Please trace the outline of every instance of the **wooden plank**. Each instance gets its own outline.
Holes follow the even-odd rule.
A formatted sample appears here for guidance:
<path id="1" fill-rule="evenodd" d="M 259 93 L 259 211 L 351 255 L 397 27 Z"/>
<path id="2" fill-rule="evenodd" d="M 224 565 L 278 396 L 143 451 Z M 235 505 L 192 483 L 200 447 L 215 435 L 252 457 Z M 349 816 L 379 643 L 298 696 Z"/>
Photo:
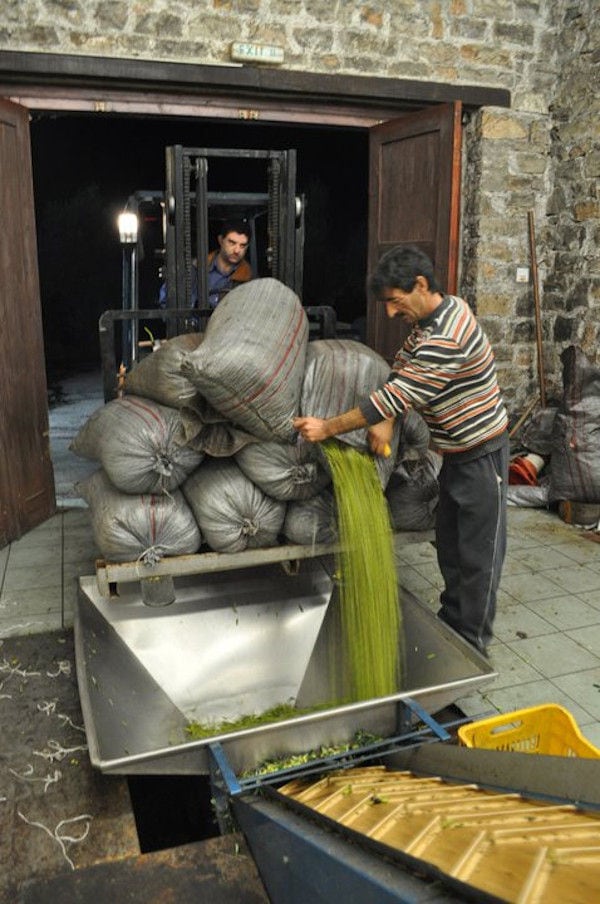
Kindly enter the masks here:
<path id="1" fill-rule="evenodd" d="M 367 128 L 389 117 L 391 110 L 382 106 L 365 109 L 357 105 L 346 104 L 341 108 L 297 101 L 292 105 L 257 98 L 219 97 L 202 94 L 152 92 L 144 93 L 137 91 L 110 91 L 104 86 L 94 90 L 59 86 L 16 86 L 0 80 L 0 95 L 31 110 L 101 113 L 117 113 L 126 115 L 173 116 L 200 118 L 218 118 L 258 122 L 263 121 L 289 123 L 323 124 L 347 127 Z"/>

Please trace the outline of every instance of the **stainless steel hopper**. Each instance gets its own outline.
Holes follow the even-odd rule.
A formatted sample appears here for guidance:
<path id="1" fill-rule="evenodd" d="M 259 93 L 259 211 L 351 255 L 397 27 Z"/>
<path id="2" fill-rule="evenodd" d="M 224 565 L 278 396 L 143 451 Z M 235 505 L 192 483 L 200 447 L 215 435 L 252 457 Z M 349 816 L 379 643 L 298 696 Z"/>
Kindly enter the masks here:
<path id="1" fill-rule="evenodd" d="M 174 578 L 175 601 L 165 609 L 145 606 L 139 584 L 120 584 L 118 598 L 102 596 L 95 576 L 82 577 L 75 623 L 76 656 L 79 688 L 92 763 L 106 773 L 200 773 L 208 771 L 207 744 L 221 742 L 230 763 L 238 774 L 270 758 L 348 741 L 360 729 L 387 737 L 398 732 L 400 701 L 409 697 L 434 714 L 495 675 L 489 663 L 406 592 L 401 590 L 405 663 L 403 684 L 392 697 L 347 702 L 340 651 L 338 596 L 330 571 L 331 558 L 322 556 L 301 561 L 293 574 L 274 564 Z M 189 721 L 210 722 L 260 712 L 291 700 L 309 713 L 287 720 L 240 731 L 219 734 L 205 741 L 192 740 L 186 730 Z"/>

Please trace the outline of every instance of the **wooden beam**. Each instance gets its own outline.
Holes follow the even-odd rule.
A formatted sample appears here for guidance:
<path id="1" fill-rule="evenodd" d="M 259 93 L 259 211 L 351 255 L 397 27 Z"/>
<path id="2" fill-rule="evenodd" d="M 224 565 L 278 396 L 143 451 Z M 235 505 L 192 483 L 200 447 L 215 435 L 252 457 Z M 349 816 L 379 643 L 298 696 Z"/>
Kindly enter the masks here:
<path id="1" fill-rule="evenodd" d="M 105 90 L 130 90 L 194 94 L 227 95 L 283 101 L 298 100 L 305 103 L 311 99 L 322 103 L 370 107 L 384 107 L 398 111 L 419 109 L 434 104 L 460 100 L 466 110 L 483 106 L 510 107 L 510 92 L 504 89 L 394 78 L 294 71 L 256 66 L 226 65 L 209 65 L 76 55 L 12 51 L 0 51 L 0 82 L 11 85 L 68 86 L 80 88 L 101 87 Z"/>

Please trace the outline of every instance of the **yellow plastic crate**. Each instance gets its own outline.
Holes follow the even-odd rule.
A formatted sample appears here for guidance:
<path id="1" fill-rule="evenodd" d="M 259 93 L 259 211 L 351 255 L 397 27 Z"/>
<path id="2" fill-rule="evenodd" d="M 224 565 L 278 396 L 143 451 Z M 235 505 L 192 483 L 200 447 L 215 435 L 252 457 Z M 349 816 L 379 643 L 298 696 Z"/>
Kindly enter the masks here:
<path id="1" fill-rule="evenodd" d="M 567 709 L 556 704 L 546 704 L 535 707 L 518 710 L 481 720 L 462 726 L 458 730 L 458 737 L 465 747 L 515 751 L 516 752 L 588 758 L 600 758 L 600 750 L 583 737 L 574 718 Z"/>

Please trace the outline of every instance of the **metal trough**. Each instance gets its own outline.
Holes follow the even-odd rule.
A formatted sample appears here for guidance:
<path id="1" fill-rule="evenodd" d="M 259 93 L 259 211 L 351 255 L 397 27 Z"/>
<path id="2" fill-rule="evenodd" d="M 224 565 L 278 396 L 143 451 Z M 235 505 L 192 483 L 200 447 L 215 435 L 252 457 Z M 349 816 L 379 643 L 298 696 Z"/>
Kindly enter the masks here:
<path id="1" fill-rule="evenodd" d="M 409 594 L 401 589 L 405 659 L 403 684 L 393 696 L 331 706 L 331 699 L 344 699 L 341 661 L 332 651 L 339 650 L 337 590 L 330 573 L 331 559 L 323 556 L 299 562 L 296 573 L 285 573 L 279 564 L 174 578 L 175 602 L 167 608 L 147 608 L 139 584 L 119 585 L 119 597 L 108 598 L 100 593 L 96 576 L 81 577 L 75 624 L 76 659 L 79 689 L 92 764 L 104 772 L 124 774 L 197 774 L 209 772 L 208 743 L 220 742 L 233 769 L 239 774 L 271 758 L 348 742 L 359 729 L 386 737 L 397 734 L 403 700 L 410 697 L 431 713 L 437 712 L 496 675 L 488 662 Z M 191 719 L 203 722 L 263 711 L 292 698 L 300 709 L 322 707 L 295 718 L 201 740 L 192 740 L 185 729 Z"/>

